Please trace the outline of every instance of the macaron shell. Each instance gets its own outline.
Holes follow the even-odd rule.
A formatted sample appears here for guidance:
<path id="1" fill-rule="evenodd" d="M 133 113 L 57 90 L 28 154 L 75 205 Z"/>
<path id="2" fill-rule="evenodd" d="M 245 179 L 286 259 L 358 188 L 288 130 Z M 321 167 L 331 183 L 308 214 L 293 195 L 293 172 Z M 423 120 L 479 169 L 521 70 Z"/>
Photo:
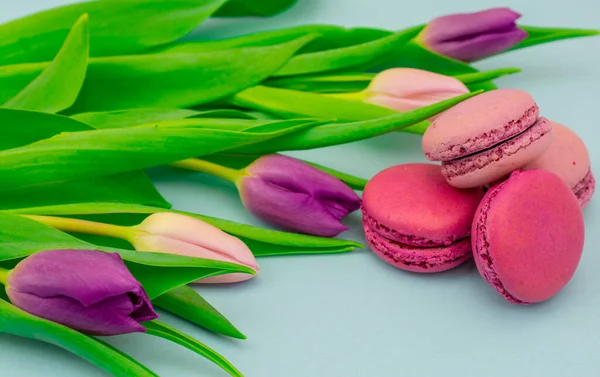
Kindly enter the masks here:
<path id="1" fill-rule="evenodd" d="M 429 245 L 446 245 L 469 234 L 473 214 L 483 195 L 483 191 L 480 187 L 468 190 L 460 190 L 450 186 L 442 175 L 440 165 L 416 163 L 393 166 L 379 173 L 370 180 L 363 191 L 363 212 L 372 218 L 379 225 L 377 230 L 388 238 L 394 239 L 400 242 L 410 242 L 411 237 L 432 241 Z M 423 246 L 421 242 L 411 243 Z"/>
<path id="2" fill-rule="evenodd" d="M 475 261 L 483 278 L 508 300 L 515 303 L 535 303 L 545 301 L 559 292 L 571 279 L 580 261 L 584 242 L 584 226 L 583 217 L 575 196 L 559 177 L 552 173 L 544 170 L 515 171 L 508 179 L 489 190 L 480 205 L 474 219 L 472 239 Z"/>
<path id="3" fill-rule="evenodd" d="M 531 95 L 521 90 L 513 89 L 500 89 L 483 93 L 460 103 L 441 114 L 426 131 L 422 139 L 422 148 L 425 155 L 430 161 L 447 161 L 458 158 L 483 150 L 524 131 L 536 121 L 539 115 L 539 109 Z"/>
<path id="4" fill-rule="evenodd" d="M 412 272 L 425 273 L 433 273 L 442 272 L 456 267 L 470 259 L 472 255 L 471 250 L 471 242 L 469 237 L 460 240 L 448 246 L 444 246 L 429 248 L 421 248 L 395 242 L 385 238 L 380 234 L 369 227 L 365 223 L 365 234 L 369 245 L 376 255 L 388 263 L 400 269 Z"/>
<path id="5" fill-rule="evenodd" d="M 590 171 L 590 159 L 588 151 L 584 143 L 575 132 L 560 123 L 552 122 L 554 137 L 551 144 L 541 157 L 527 165 L 524 169 L 543 169 L 548 170 L 556 174 L 565 181 L 565 182 L 571 189 L 578 185 Z"/>
<path id="6" fill-rule="evenodd" d="M 442 163 L 442 173 L 451 185 L 458 188 L 467 188 L 481 186 L 494 182 L 506 176 L 511 172 L 526 165 L 540 157 L 549 147 L 553 138 L 551 123 L 542 117 L 535 125 L 521 134 L 513 138 L 485 151 L 460 159 Z"/>

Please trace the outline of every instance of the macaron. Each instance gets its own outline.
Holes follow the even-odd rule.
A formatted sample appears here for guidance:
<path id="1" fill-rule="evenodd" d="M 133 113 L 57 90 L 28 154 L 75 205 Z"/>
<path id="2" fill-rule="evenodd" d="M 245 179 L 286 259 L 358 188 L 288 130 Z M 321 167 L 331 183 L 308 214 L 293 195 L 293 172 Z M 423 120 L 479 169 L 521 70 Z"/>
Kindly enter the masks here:
<path id="1" fill-rule="evenodd" d="M 373 177 L 364 188 L 362 205 L 363 223 L 366 238 L 373 252 L 389 264 L 407 271 L 426 273 L 440 272 L 456 267 L 471 258 L 470 228 L 475 211 L 483 195 L 483 188 L 458 189 L 448 184 L 443 176 L 439 165 L 419 163 L 413 163 L 394 166 L 382 171 Z"/>
<path id="2" fill-rule="evenodd" d="M 539 116 L 539 109 L 533 98 L 525 91 L 513 89 L 500 89 L 483 93 L 462 102 L 441 114 L 426 131 L 422 140 L 422 146 L 425 156 L 432 161 L 442 161 L 442 173 L 450 184 L 459 188 L 467 188 L 485 185 L 500 180 L 514 170 L 524 166 L 541 156 L 548 148 L 552 140 L 552 125 L 547 119 Z"/>
<path id="3" fill-rule="evenodd" d="M 551 145 L 541 157 L 527 165 L 524 169 L 542 169 L 550 171 L 559 176 L 573 191 L 582 209 L 590 202 L 595 190 L 595 180 L 591 170 L 589 153 L 583 141 L 577 134 L 567 127 L 557 122 L 552 122 L 554 136 Z"/>
<path id="4" fill-rule="evenodd" d="M 515 171 L 504 181 L 494 186 L 487 192 L 479 205 L 473 220 L 472 231 L 472 243 L 474 258 L 478 269 L 485 281 L 510 302 L 517 304 L 538 303 L 549 299 L 558 293 L 572 278 L 580 260 L 584 244 L 584 220 L 578 203 L 570 188 L 554 173 L 542 169 L 524 170 L 519 169 Z"/>

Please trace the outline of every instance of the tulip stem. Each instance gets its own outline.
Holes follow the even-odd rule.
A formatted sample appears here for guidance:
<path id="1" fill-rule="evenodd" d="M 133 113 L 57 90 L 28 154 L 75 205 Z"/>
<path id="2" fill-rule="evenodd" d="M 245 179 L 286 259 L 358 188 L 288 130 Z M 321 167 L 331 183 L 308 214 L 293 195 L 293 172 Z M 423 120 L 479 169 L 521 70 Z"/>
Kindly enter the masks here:
<path id="1" fill-rule="evenodd" d="M 78 219 L 58 217 L 33 215 L 21 215 L 23 216 L 47 225 L 66 232 L 81 233 L 104 236 L 127 240 L 131 232 L 131 228 L 129 227 Z"/>
<path id="2" fill-rule="evenodd" d="M 173 166 L 189 170 L 197 171 L 202 172 L 216 176 L 235 183 L 244 173 L 240 170 L 234 169 L 203 160 L 195 158 L 192 158 L 180 161 L 170 164 Z"/>
<path id="3" fill-rule="evenodd" d="M 10 271 L 6 269 L 2 268 L 0 268 L 0 284 L 6 285 Z"/>

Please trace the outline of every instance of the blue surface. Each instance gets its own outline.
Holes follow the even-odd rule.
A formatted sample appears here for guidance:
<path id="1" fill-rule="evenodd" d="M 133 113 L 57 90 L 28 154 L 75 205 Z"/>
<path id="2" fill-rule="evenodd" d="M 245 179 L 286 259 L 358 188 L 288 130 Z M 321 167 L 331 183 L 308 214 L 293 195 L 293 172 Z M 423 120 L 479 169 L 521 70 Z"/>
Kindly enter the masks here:
<path id="1" fill-rule="evenodd" d="M 600 252 L 600 198 L 596 197 L 585 211 L 587 236 L 583 260 L 573 280 L 559 295 L 547 303 L 525 307 L 510 305 L 482 281 L 472 263 L 447 273 L 429 276 L 405 273 L 386 265 L 366 249 L 346 255 L 260 259 L 262 274 L 251 282 L 233 287 L 201 287 L 202 294 L 250 337 L 245 341 L 235 341 L 215 336 L 176 318 L 164 314 L 163 319 L 212 346 L 228 358 L 249 377 L 372 376 L 442 377 L 561 377 L 566 376 L 591 377 L 599 375 L 600 324 Z M 303 23 L 332 23 L 353 26 L 373 26 L 395 29 L 422 22 L 441 14 L 505 5 L 522 12 L 524 25 L 600 28 L 598 0 L 545 1 L 439 0 L 400 1 L 390 0 L 300 0 L 297 7 L 275 19 L 212 23 L 196 32 L 220 36 Z M 600 98 L 600 37 L 566 41 L 510 53 L 476 64 L 483 69 L 514 66 L 523 68 L 525 72 L 497 81 L 501 87 L 517 87 L 531 92 L 545 116 L 573 128 L 588 143 L 593 167 L 600 176 L 600 134 L 597 115 Z M 391 165 L 422 160 L 419 137 L 397 133 L 354 144 L 295 154 L 366 178 Z M 201 174 L 178 174 L 165 170 L 155 170 L 152 174 L 160 189 L 177 208 L 254 224 L 260 224 L 244 211 L 233 188 Z M 104 372 L 59 349 L 36 342 L 0 334 L 0 376 L 105 376 Z M 162 376 L 186 377 L 193 376 L 217 377 L 227 375 L 207 361 L 186 350 L 151 337 L 136 335 L 110 339 L 110 343 L 133 355 Z M 1 1 L 0 22 L 41 9 L 67 3 L 63 0 Z M 358 214 L 347 220 L 353 230 L 344 236 L 363 241 Z"/>

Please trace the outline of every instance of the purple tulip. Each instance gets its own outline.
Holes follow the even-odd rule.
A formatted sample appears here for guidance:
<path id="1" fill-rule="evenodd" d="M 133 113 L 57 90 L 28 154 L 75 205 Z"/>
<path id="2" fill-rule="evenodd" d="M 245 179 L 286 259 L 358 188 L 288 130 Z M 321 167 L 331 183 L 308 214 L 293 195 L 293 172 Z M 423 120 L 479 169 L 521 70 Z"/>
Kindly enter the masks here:
<path id="1" fill-rule="evenodd" d="M 349 213 L 359 209 L 361 200 L 352 189 L 336 178 L 306 163 L 290 157 L 279 155 L 268 155 L 258 159 L 245 169 L 246 174 L 237 183 L 244 206 L 255 216 L 267 222 L 290 231 L 328 237 L 334 237 L 348 228 L 339 221 Z"/>
<path id="2" fill-rule="evenodd" d="M 118 254 L 87 250 L 51 250 L 33 254 L 19 263 L 10 273 L 7 280 L 6 292 L 12 303 L 26 312 L 64 325 L 90 335 L 116 335 L 137 332 L 145 332 L 145 328 L 139 323 L 158 318 L 142 286 L 131 274 Z"/>
<path id="3" fill-rule="evenodd" d="M 465 62 L 472 62 L 504 51 L 512 47 L 527 37 L 527 33 L 517 27 L 516 21 L 521 15 L 508 8 L 494 8 L 479 12 L 455 14 L 440 17 L 433 20 L 428 24 L 419 37 L 420 42 L 430 50 L 448 57 Z"/>

